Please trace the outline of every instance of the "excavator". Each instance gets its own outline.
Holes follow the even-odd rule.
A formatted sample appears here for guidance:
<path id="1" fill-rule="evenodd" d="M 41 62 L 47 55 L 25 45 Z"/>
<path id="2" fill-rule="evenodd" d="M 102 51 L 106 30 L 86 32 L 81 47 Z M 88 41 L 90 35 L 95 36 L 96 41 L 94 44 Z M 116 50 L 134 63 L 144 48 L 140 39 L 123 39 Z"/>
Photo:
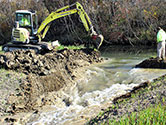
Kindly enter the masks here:
<path id="1" fill-rule="evenodd" d="M 48 42 L 44 42 L 42 41 L 45 37 L 51 25 L 51 22 L 59 18 L 60 18 L 77 13 L 82 22 L 85 29 L 88 33 L 90 37 L 91 37 L 93 42 L 94 48 L 99 49 L 102 43 L 104 38 L 103 37 L 101 34 L 99 35 L 95 32 L 94 27 L 93 27 L 89 17 L 83 8 L 83 6 L 78 2 L 75 3 L 71 5 L 68 5 L 56 10 L 56 11 L 51 13 L 41 24 L 38 28 L 38 20 L 37 16 L 36 11 L 22 10 L 18 10 L 15 12 L 16 18 L 15 25 L 13 29 L 12 30 L 12 38 L 11 43 L 6 44 L 1 48 L 5 51 L 12 51 L 18 49 L 32 49 L 39 53 L 46 50 L 50 50 L 54 47 Z"/>

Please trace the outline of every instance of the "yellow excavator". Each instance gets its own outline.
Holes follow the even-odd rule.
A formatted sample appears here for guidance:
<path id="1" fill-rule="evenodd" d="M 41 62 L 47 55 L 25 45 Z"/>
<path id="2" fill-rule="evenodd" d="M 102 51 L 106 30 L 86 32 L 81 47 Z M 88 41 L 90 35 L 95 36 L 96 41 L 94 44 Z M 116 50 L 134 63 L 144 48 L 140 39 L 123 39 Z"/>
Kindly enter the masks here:
<path id="1" fill-rule="evenodd" d="M 52 21 L 53 21 L 59 18 L 67 16 L 73 14 L 77 13 L 79 16 L 86 30 L 92 39 L 95 48 L 98 49 L 101 45 L 104 39 L 102 35 L 98 35 L 95 31 L 93 27 L 89 17 L 85 11 L 84 10 L 82 5 L 78 2 L 75 3 L 71 5 L 68 5 L 56 10 L 57 11 L 53 12 L 43 21 L 39 27 L 38 26 L 38 22 L 37 15 L 35 11 L 23 10 L 18 10 L 15 12 L 16 18 L 16 22 L 14 27 L 12 31 L 12 39 L 11 43 L 7 44 L 6 44 L 1 48 L 5 51 L 12 51 L 16 49 L 32 49 L 37 51 L 35 52 L 40 52 L 46 50 L 50 50 L 53 48 L 50 43 L 41 41 L 45 38 L 45 36 L 50 27 Z"/>

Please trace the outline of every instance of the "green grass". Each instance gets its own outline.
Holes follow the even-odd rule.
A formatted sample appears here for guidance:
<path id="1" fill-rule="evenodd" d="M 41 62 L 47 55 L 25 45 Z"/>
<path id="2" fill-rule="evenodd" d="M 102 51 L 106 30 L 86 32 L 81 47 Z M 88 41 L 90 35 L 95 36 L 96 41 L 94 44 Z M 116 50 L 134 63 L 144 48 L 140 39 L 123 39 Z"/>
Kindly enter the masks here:
<path id="1" fill-rule="evenodd" d="M 81 49 L 85 47 L 82 46 L 68 46 L 68 49 Z"/>
<path id="2" fill-rule="evenodd" d="M 55 48 L 55 50 L 63 50 L 64 48 L 65 47 L 61 45 L 61 46 Z"/>
<path id="3" fill-rule="evenodd" d="M 2 51 L 2 46 L 0 46 L 0 54 L 4 53 L 4 51 Z"/>
<path id="4" fill-rule="evenodd" d="M 64 46 L 62 45 L 54 49 L 57 50 L 62 50 L 66 48 L 71 50 L 71 49 L 75 50 L 73 49 L 78 49 L 76 50 L 84 48 L 83 46 L 73 46 L 75 45 L 69 46 Z"/>
<path id="5" fill-rule="evenodd" d="M 134 112 L 126 117 L 122 117 L 120 121 L 109 121 L 109 125 L 165 125 L 166 123 L 166 105 L 163 105 L 159 104 L 154 107 L 150 107 L 142 111 L 137 113 L 135 112 Z"/>

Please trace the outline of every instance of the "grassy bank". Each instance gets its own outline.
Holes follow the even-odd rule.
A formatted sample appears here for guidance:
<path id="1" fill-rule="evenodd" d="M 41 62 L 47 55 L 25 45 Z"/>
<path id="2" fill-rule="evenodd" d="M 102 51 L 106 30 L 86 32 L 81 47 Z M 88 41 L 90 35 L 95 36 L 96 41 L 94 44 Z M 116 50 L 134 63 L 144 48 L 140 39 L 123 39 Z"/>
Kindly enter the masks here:
<path id="1" fill-rule="evenodd" d="M 120 98 L 114 102 L 113 106 L 109 107 L 109 108 L 102 112 L 94 118 L 90 120 L 88 124 L 101 124 L 106 125 L 104 124 L 117 125 L 140 125 L 145 124 L 152 125 L 150 124 L 159 125 L 164 125 L 166 122 L 166 91 L 165 93 L 166 87 L 166 75 L 156 79 L 152 82 L 147 84 L 147 86 L 138 90 L 133 92 L 127 96 L 126 97 L 128 98 Z"/>
<path id="2" fill-rule="evenodd" d="M 124 125 L 150 125 L 154 124 L 152 125 L 165 125 L 166 123 L 166 105 L 164 105 L 162 104 L 166 102 L 165 101 L 159 104 L 154 107 L 153 106 L 148 108 L 144 110 L 139 112 L 139 113 L 134 112 L 127 116 L 123 117 L 118 121 L 114 120 L 109 120 L 109 124 L 112 125 L 119 125 L 117 124 Z M 164 98 L 163 98 L 164 100 L 166 99 Z"/>

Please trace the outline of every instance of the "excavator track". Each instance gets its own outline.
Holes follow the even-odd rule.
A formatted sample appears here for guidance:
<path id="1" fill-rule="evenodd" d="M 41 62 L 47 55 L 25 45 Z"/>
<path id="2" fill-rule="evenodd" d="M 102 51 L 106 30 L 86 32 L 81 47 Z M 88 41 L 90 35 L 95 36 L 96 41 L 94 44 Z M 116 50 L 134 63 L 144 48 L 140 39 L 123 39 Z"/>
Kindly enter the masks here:
<path id="1" fill-rule="evenodd" d="M 6 52 L 9 52 L 20 49 L 27 50 L 35 50 L 36 53 L 40 53 L 45 52 L 49 50 L 51 50 L 51 49 L 48 44 L 49 43 L 44 42 L 40 42 L 40 43 L 33 45 L 35 44 L 14 44 L 10 43 L 12 44 L 7 44 L 3 45 L 2 50 Z"/>

